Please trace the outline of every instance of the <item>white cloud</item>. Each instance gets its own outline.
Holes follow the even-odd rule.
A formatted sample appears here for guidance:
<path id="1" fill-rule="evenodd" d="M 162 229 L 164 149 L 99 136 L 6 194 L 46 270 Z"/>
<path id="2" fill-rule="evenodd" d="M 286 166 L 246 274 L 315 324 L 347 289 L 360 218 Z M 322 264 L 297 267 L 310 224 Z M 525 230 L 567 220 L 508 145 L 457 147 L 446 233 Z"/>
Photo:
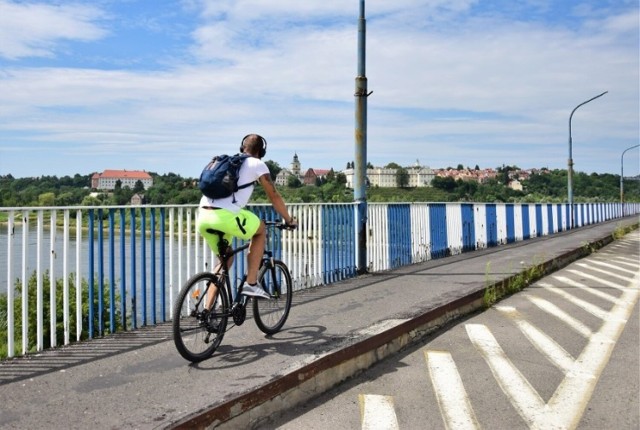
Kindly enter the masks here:
<path id="1" fill-rule="evenodd" d="M 0 152 L 8 138 L 30 145 L 53 145 L 79 157 L 94 153 L 82 171 L 100 170 L 124 159 L 132 164 L 124 167 L 194 175 L 213 150 L 232 151 L 246 132 L 260 132 L 270 141 L 269 157 L 286 166 L 296 150 L 305 166 L 341 168 L 353 159 L 354 83 L 356 72 L 357 1 L 347 7 L 343 1 L 328 0 L 315 5 L 302 1 L 211 1 L 183 3 L 200 11 L 198 24 L 188 30 L 196 60 L 189 65 L 180 60 L 162 70 L 110 70 L 51 67 L 12 67 L 0 72 Z M 369 99 L 368 158 L 375 164 L 422 162 L 435 167 L 461 164 L 489 167 L 505 163 L 529 167 L 566 167 L 567 120 L 573 106 L 607 89 L 610 93 L 577 113 L 574 119 L 575 160 L 578 171 L 612 171 L 619 167 L 619 152 L 638 139 L 638 90 L 637 9 L 601 18 L 594 12 L 571 28 L 536 20 L 521 22 L 490 13 L 472 14 L 481 3 L 463 0 L 458 2 L 401 0 L 397 2 L 367 1 L 367 74 L 372 95 Z M 49 44 L 72 35 L 55 31 L 62 8 L 50 7 L 51 33 L 44 37 L 34 30 L 7 45 L 52 51 Z M 99 11 L 75 15 L 65 8 L 64 16 L 97 32 L 91 37 L 100 37 Z M 89 34 L 75 30 L 75 39 L 88 40 Z M 550 5 L 536 0 L 538 11 Z M 604 141 L 612 150 L 601 152 Z"/>
<path id="2" fill-rule="evenodd" d="M 99 39 L 107 33 L 93 21 L 102 16 L 99 10 L 91 6 L 73 4 L 65 5 L 52 5 L 41 3 L 19 3 L 0 0 L 0 56 L 9 59 L 16 59 L 26 57 L 52 57 L 60 41 L 67 40 L 89 41 Z"/>

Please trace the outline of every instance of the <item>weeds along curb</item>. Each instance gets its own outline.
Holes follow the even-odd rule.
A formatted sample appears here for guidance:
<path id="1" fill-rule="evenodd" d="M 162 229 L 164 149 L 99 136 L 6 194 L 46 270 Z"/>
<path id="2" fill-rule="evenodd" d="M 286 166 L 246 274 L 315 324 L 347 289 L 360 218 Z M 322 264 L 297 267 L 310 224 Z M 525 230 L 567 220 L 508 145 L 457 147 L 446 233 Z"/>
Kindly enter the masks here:
<path id="1" fill-rule="evenodd" d="M 533 265 L 521 272 L 494 283 L 487 285 L 484 292 L 483 303 L 485 308 L 489 308 L 499 301 L 511 295 L 520 291 L 540 279 L 555 271 L 559 270 L 577 260 L 585 257 L 593 253 L 639 227 L 638 223 L 630 225 L 618 227 L 614 232 L 597 240 L 587 243 L 580 247 L 542 263 Z"/>

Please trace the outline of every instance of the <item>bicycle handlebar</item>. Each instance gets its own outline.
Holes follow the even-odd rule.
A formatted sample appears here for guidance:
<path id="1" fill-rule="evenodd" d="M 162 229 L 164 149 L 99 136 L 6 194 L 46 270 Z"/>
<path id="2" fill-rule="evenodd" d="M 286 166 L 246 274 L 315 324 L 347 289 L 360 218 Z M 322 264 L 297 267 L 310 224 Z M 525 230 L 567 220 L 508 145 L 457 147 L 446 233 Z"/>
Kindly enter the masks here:
<path id="1" fill-rule="evenodd" d="M 278 221 L 274 221 L 264 220 L 266 226 L 272 226 L 281 230 L 295 230 L 297 227 L 297 225 L 291 225 L 284 222 Z"/>

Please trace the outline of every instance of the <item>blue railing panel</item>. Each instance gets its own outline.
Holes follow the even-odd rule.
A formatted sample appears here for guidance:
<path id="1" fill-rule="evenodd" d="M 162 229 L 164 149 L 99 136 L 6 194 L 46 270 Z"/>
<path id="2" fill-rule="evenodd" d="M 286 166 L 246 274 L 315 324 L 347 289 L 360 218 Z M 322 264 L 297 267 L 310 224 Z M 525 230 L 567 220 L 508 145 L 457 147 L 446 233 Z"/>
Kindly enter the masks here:
<path id="1" fill-rule="evenodd" d="M 446 204 L 430 204 L 429 207 L 430 227 L 431 241 L 431 258 L 441 258 L 449 255 L 449 251 L 447 239 Z"/>
<path id="2" fill-rule="evenodd" d="M 166 279 L 165 277 L 166 271 L 166 217 L 165 208 L 160 208 L 160 256 L 160 271 L 161 303 L 161 317 L 163 322 L 167 321 L 166 290 Z"/>
<path id="3" fill-rule="evenodd" d="M 130 274 L 131 284 L 130 288 L 131 294 L 131 303 L 132 321 L 131 321 L 133 329 L 136 329 L 138 325 L 138 312 L 136 288 L 137 287 L 136 280 L 136 259 L 137 255 L 136 250 L 136 210 L 133 208 L 130 209 L 130 228 L 131 232 L 130 239 L 130 264 L 131 276 Z"/>
<path id="4" fill-rule="evenodd" d="M 475 250 L 476 246 L 475 224 L 474 215 L 474 208 L 473 204 L 465 204 L 467 203 L 461 205 L 462 227 L 462 251 L 465 252 Z"/>
<path id="5" fill-rule="evenodd" d="M 389 222 L 388 227 L 390 266 L 392 268 L 400 267 L 411 263 L 411 229 L 406 227 L 411 225 L 410 214 L 410 204 L 390 204 L 387 209 Z"/>
<path id="6" fill-rule="evenodd" d="M 507 243 L 512 243 L 516 241 L 515 232 L 514 208 L 513 204 L 506 204 L 506 219 L 507 239 Z"/>
<path id="7" fill-rule="evenodd" d="M 115 246 L 114 235 L 115 229 L 114 224 L 115 222 L 114 209 L 109 209 L 108 217 L 109 227 L 109 304 L 109 329 L 110 333 L 114 333 L 116 328 L 115 319 L 115 267 Z"/>
<path id="8" fill-rule="evenodd" d="M 522 221 L 523 239 L 525 240 L 530 238 L 530 224 L 529 205 L 527 204 L 522 204 L 521 209 L 522 207 Z"/>
<path id="9" fill-rule="evenodd" d="M 497 213 L 495 204 L 486 204 L 486 226 L 487 246 L 495 246 L 498 244 L 497 225 Z"/>
<path id="10" fill-rule="evenodd" d="M 321 215 L 322 221 L 322 231 L 324 255 L 324 259 L 323 278 L 325 283 L 329 283 L 344 279 L 350 271 L 348 268 L 355 267 L 355 253 L 348 250 L 353 249 L 355 224 L 351 205 L 328 205 L 322 207 Z"/>
<path id="11" fill-rule="evenodd" d="M 539 237 L 543 235 L 543 218 L 542 205 L 540 204 L 536 204 L 535 207 L 535 212 L 536 236 Z"/>
<path id="12" fill-rule="evenodd" d="M 119 209 L 120 221 L 120 256 L 121 254 L 120 263 L 120 320 L 123 330 L 127 330 L 126 319 L 126 296 L 127 298 L 126 289 L 126 248 L 125 239 L 126 241 L 125 232 L 125 212 L 124 208 Z"/>
<path id="13" fill-rule="evenodd" d="M 90 209 L 88 212 L 88 233 L 89 243 L 88 250 L 89 254 L 88 261 L 88 333 L 89 340 L 93 338 L 94 330 L 94 287 L 93 289 L 94 281 L 94 246 L 95 242 L 94 237 L 94 210 Z"/>

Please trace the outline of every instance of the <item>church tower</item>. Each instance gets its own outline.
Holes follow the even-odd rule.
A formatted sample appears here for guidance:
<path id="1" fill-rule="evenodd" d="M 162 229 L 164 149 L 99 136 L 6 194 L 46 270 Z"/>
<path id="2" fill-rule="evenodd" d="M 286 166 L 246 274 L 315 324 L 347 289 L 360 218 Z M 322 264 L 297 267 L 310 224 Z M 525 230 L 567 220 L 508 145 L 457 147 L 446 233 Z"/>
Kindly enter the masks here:
<path id="1" fill-rule="evenodd" d="M 291 165 L 291 172 L 295 175 L 299 177 L 300 176 L 301 168 L 297 153 L 295 153 Z"/>

